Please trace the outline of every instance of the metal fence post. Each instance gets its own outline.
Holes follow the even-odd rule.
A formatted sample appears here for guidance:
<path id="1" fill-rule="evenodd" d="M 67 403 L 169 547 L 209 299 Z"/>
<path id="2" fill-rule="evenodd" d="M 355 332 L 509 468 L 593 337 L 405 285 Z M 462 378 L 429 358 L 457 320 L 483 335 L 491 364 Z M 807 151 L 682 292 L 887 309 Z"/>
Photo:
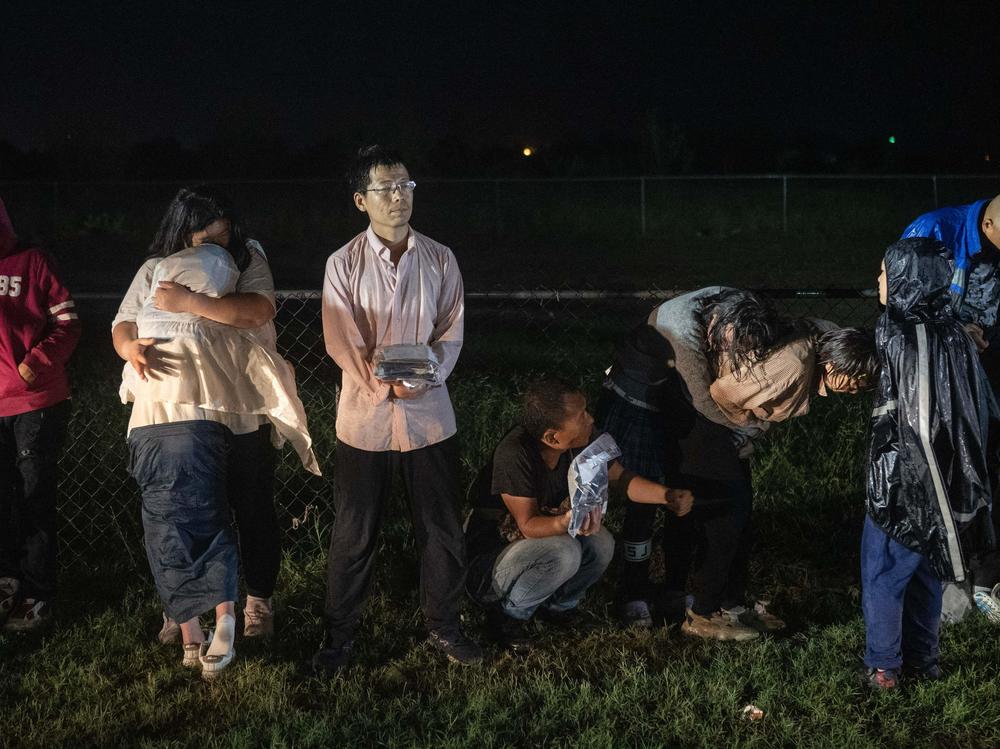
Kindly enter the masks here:
<path id="1" fill-rule="evenodd" d="M 788 180 L 787 175 L 782 175 L 782 215 L 783 233 L 787 234 L 788 230 L 788 223 L 787 200 L 788 196 L 787 189 L 787 182 Z"/>
<path id="2" fill-rule="evenodd" d="M 646 201 L 645 178 L 644 176 L 639 178 L 640 186 L 640 199 L 641 221 L 641 236 L 645 236 L 647 231 L 646 210 Z"/>

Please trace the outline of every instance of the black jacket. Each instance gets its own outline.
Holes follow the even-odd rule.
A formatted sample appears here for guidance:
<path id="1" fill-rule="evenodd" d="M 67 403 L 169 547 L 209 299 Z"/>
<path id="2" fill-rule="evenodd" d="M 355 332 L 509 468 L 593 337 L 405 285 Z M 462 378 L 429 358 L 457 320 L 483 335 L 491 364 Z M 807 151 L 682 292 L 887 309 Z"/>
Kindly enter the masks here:
<path id="1" fill-rule="evenodd" d="M 867 486 L 867 510 L 874 522 L 896 541 L 927 556 L 935 573 L 943 580 L 961 581 L 966 577 L 966 557 L 994 546 L 986 447 L 990 420 L 998 410 L 975 347 L 951 309 L 949 288 L 952 274 L 947 249 L 936 239 L 915 238 L 901 240 L 888 248 L 885 259 L 888 292 L 886 309 L 877 323 L 876 340 L 882 367 L 878 397 L 873 415 Z"/>

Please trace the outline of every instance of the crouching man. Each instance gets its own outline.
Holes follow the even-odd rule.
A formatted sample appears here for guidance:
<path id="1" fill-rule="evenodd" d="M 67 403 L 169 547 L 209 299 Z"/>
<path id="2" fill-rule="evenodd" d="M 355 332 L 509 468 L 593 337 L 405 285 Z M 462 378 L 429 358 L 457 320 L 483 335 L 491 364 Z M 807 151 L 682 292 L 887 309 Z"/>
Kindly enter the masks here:
<path id="1" fill-rule="evenodd" d="M 557 380 L 544 380 L 530 386 L 523 397 L 521 418 L 496 447 L 488 464 L 480 471 L 469 494 L 473 510 L 465 532 L 469 560 L 468 589 L 473 599 L 487 608 L 490 634 L 503 648 L 526 653 L 532 646 L 525 627 L 535 614 L 554 625 L 572 623 L 585 592 L 602 576 L 613 556 L 614 538 L 602 524 L 601 512 L 597 509 L 586 519 L 576 538 L 567 534 L 570 521 L 568 474 L 573 458 L 596 437 L 585 397 L 578 389 Z M 633 502 L 664 505 L 678 516 L 690 511 L 693 497 L 689 491 L 670 489 L 625 470 L 617 460 L 608 465 L 609 481 Z"/>

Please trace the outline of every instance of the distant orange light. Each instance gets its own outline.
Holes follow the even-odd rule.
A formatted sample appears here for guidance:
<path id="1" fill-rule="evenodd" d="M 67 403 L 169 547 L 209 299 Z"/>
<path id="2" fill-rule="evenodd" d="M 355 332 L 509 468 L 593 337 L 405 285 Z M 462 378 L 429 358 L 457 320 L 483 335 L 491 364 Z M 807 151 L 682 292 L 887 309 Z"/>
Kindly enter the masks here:
<path id="1" fill-rule="evenodd" d="M 534 151 L 531 147 L 527 147 L 523 148 L 522 153 L 524 157 L 530 157 L 533 155 Z"/>
<path id="2" fill-rule="evenodd" d="M 986 162 L 990 162 L 991 160 L 991 156 L 988 152 L 986 155 L 985 153 L 985 160 Z"/>

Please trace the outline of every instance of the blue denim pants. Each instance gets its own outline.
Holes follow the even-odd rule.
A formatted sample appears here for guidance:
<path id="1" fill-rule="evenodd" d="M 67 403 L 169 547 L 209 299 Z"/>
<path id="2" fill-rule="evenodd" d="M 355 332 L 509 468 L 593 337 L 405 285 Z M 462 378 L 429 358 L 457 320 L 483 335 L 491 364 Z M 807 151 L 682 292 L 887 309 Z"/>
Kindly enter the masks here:
<path id="1" fill-rule="evenodd" d="M 939 655 L 939 626 L 942 603 L 943 584 L 932 572 L 926 557 L 905 547 L 892 539 L 866 516 L 861 546 L 862 607 L 866 626 L 865 664 L 870 668 L 897 669 L 904 664 L 921 669 L 937 663 Z"/>
<path id="2" fill-rule="evenodd" d="M 560 611 L 575 608 L 587 590 L 603 575 L 613 557 L 615 541 L 611 533 L 603 526 L 597 534 L 572 538 L 567 534 L 543 538 L 518 540 L 508 545 L 495 560 L 492 573 L 493 586 L 504 612 L 510 617 L 527 621 L 543 603 L 548 609 Z"/>

